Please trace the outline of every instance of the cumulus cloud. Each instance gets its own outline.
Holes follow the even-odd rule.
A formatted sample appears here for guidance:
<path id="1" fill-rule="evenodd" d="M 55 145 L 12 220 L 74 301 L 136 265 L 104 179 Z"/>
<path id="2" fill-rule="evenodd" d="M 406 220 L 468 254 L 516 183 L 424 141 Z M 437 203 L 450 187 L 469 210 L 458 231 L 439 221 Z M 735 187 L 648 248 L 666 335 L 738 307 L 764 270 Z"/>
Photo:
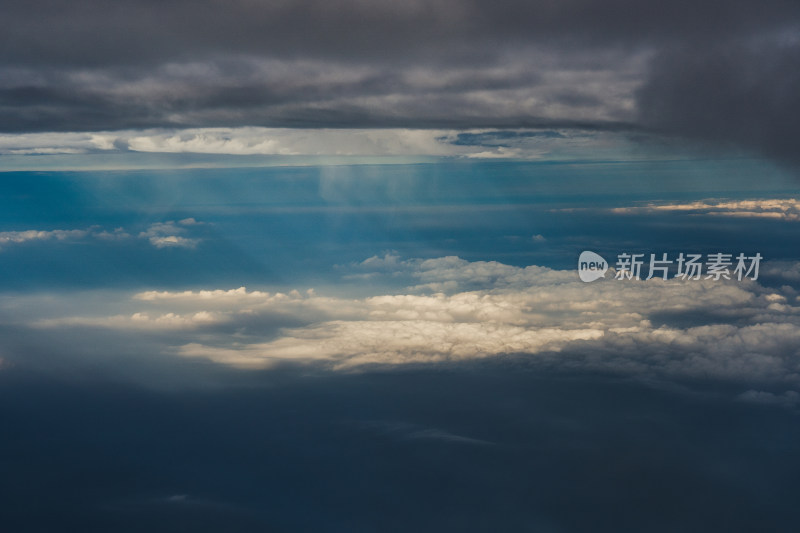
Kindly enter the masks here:
<path id="1" fill-rule="evenodd" d="M 135 294 L 127 304 L 139 310 L 133 313 L 98 318 L 68 317 L 38 323 L 43 328 L 76 325 L 122 329 L 183 332 L 165 345 L 163 353 L 208 360 L 241 368 L 267 368 L 286 362 L 317 364 L 336 369 L 356 369 L 369 365 L 396 365 L 456 362 L 511 355 L 531 363 L 595 369 L 640 375 L 710 377 L 722 379 L 751 379 L 794 383 L 800 380 L 800 311 L 793 288 L 766 288 L 753 281 L 602 280 L 589 284 L 580 281 L 575 271 L 561 271 L 535 266 L 521 268 L 494 262 L 469 262 L 459 258 L 407 259 L 390 254 L 365 260 L 360 266 L 374 268 L 382 275 L 401 273 L 417 283 L 400 292 L 357 298 L 322 296 L 313 291 L 274 293 L 243 288 L 190 291 L 146 291 Z"/>
<path id="2" fill-rule="evenodd" d="M 130 315 L 118 315 L 97 318 L 89 317 L 70 317 L 51 319 L 44 319 L 36 322 L 34 326 L 42 328 L 82 326 L 152 331 L 156 330 L 178 330 L 193 329 L 203 326 L 218 324 L 225 320 L 216 313 L 205 311 L 183 315 L 171 312 L 159 314 L 154 314 L 143 312 L 137 312 Z"/>
<path id="3" fill-rule="evenodd" d="M 531 353 L 546 350 L 557 350 L 570 341 L 602 337 L 602 331 L 590 329 L 567 330 L 556 328 L 539 328 L 535 330 L 502 324 L 445 322 L 434 320 L 420 320 L 410 319 L 395 321 L 382 319 L 366 321 L 331 321 L 319 326 L 286 330 L 286 336 L 272 342 L 220 348 L 191 343 L 180 347 L 177 353 L 186 357 L 201 357 L 217 362 L 237 366 L 263 368 L 278 362 L 289 360 L 308 361 L 321 360 L 335 363 L 333 368 L 344 368 L 372 363 L 384 364 L 426 363 L 448 361 L 452 362 L 501 354 L 526 352 Z"/>
<path id="4" fill-rule="evenodd" d="M 198 238 L 191 238 L 184 236 L 187 232 L 187 226 L 192 226 L 198 224 L 193 218 L 179 221 L 178 222 L 170 221 L 152 224 L 147 230 L 140 233 L 139 238 L 145 238 L 154 246 L 158 248 L 195 248 L 200 241 Z"/>

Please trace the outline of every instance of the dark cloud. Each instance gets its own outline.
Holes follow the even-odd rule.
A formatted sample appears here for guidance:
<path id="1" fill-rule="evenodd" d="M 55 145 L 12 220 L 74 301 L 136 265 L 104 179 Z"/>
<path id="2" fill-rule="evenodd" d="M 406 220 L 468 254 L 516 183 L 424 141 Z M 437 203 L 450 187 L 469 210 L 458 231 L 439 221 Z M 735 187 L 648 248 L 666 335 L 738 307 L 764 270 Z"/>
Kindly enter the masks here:
<path id="1" fill-rule="evenodd" d="M 158 2 L 139 0 L 112 3 L 90 0 L 65 3 L 57 0 L 19 1 L 5 2 L 2 41 L 3 59 L 15 63 L 92 65 L 158 63 L 212 54 L 248 54 L 262 56 L 316 58 L 428 60 L 445 55 L 474 61 L 475 51 L 490 46 L 484 59 L 505 46 L 534 42 L 610 41 L 628 43 L 646 40 L 725 33 L 732 36 L 755 26 L 770 26 L 798 13 L 797 2 L 776 0 L 761 2 L 758 6 L 746 1 L 707 0 L 699 3 L 686 0 L 667 3 L 614 0 L 600 4 L 587 0 L 570 0 L 561 2 L 506 0 L 500 2 L 443 0 L 402 2 L 390 0 L 376 2 L 307 0 L 267 2 L 213 0 Z"/>
<path id="2" fill-rule="evenodd" d="M 703 47 L 678 47 L 662 52 L 651 66 L 652 72 L 639 94 L 640 112 L 645 123 L 659 131 L 700 140 L 728 142 L 800 164 L 800 146 L 797 135 L 797 119 L 800 115 L 800 38 L 796 35 L 791 39 L 775 39 L 745 43 L 727 41 Z"/>
<path id="3" fill-rule="evenodd" d="M 534 138 L 539 137 L 551 139 L 552 138 L 563 138 L 564 135 L 556 131 L 549 130 L 532 132 L 530 131 L 509 131 L 500 130 L 496 131 L 475 133 L 458 133 L 455 140 L 451 144 L 463 146 L 509 146 L 506 142 L 524 138 Z"/>
<path id="4" fill-rule="evenodd" d="M 475 124 L 520 126 L 545 124 L 554 121 L 515 115 L 511 109 L 498 115 L 496 107 L 511 104 L 509 98 L 490 95 L 510 91 L 527 91 L 540 84 L 540 75 L 519 66 L 495 72 L 469 68 L 448 71 L 445 77 L 437 77 L 431 72 L 396 72 L 386 67 L 357 68 L 352 66 L 319 64 L 301 66 L 291 62 L 269 62 L 231 59 L 187 67 L 163 67 L 134 74 L 128 69 L 115 69 L 83 75 L 67 70 L 49 71 L 43 81 L 34 81 L 30 70 L 23 84 L 13 85 L 14 73 L 9 74 L 6 88 L 0 83 L 0 114 L 4 115 L 3 130 L 8 131 L 72 131 L 163 126 L 220 126 L 243 125 L 302 126 L 391 126 L 464 124 L 466 109 Z M 477 96 L 468 93 L 489 93 Z"/>
<path id="5" fill-rule="evenodd" d="M 796 147 L 787 133 L 798 108 L 797 29 L 800 18 L 800 5 L 794 1 L 732 2 L 719 0 L 663 2 L 566 0 L 561 2 L 506 0 L 500 2 L 441 0 L 430 2 L 300 0 L 271 2 L 203 0 L 101 2 L 97 0 L 13 2 L 5 2 L 0 41 L 0 129 L 7 132 L 116 130 L 127 128 L 217 126 L 358 127 L 562 127 L 650 129 L 671 135 L 735 143 L 778 158 L 794 158 Z"/>

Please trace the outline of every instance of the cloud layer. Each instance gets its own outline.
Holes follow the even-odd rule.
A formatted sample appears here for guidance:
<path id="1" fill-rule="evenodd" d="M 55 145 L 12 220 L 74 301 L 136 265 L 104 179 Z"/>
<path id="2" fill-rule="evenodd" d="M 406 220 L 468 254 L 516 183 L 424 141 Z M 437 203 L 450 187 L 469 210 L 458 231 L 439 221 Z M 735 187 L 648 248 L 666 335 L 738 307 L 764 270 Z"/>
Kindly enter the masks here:
<path id="1" fill-rule="evenodd" d="M 792 119 L 798 108 L 797 46 L 800 11 L 795 2 L 775 0 L 759 3 L 718 1 L 664 3 L 617 0 L 599 5 L 585 0 L 557 2 L 509 0 L 498 3 L 480 0 L 416 2 L 346 0 L 332 4 L 315 0 L 264 3 L 206 0 L 155 5 L 144 0 L 112 5 L 94 0 L 63 3 L 41 0 L 7 2 L 0 39 L 0 126 L 5 132 L 117 130 L 121 129 L 264 126 L 301 127 L 501 128 L 538 127 L 645 130 L 710 142 L 727 143 L 787 160 L 797 161 Z"/>
<path id="2" fill-rule="evenodd" d="M 630 142 L 623 134 L 576 129 L 503 130 L 403 129 L 308 129 L 242 127 L 225 128 L 158 129 L 84 133 L 36 133 L 0 135 L 0 155 L 20 156 L 33 155 L 113 153 L 203 154 L 257 156 L 443 156 L 476 159 L 514 158 L 519 159 L 565 158 L 618 159 L 621 150 L 629 150 Z"/>
<path id="3" fill-rule="evenodd" d="M 613 208 L 611 212 L 617 214 L 631 214 L 677 212 L 698 215 L 725 216 L 747 218 L 762 218 L 793 221 L 800 220 L 800 201 L 793 198 L 779 198 L 775 199 L 720 200 L 706 200 L 687 203 L 651 203 L 645 206 L 638 206 Z"/>
<path id="4" fill-rule="evenodd" d="M 62 242 L 75 242 L 87 239 L 91 239 L 103 241 L 115 241 L 128 239 L 132 236 L 122 227 L 109 231 L 97 226 L 86 229 L 25 230 L 0 232 L 0 251 L 10 246 L 28 243 L 38 243 L 51 241 Z M 171 221 L 155 223 L 148 226 L 146 230 L 139 232 L 139 238 L 148 240 L 150 244 L 157 248 L 194 248 L 201 242 L 201 238 L 192 238 L 185 236 L 191 226 L 201 224 L 191 217 L 177 222 Z"/>
<path id="5" fill-rule="evenodd" d="M 705 377 L 797 384 L 800 380 L 800 305 L 797 291 L 787 285 L 779 289 L 767 288 L 751 281 L 674 280 L 627 281 L 608 279 L 589 284 L 579 282 L 576 272 L 533 266 L 521 268 L 494 262 L 470 262 L 454 257 L 423 260 L 386 256 L 372 258 L 355 267 L 384 276 L 402 276 L 417 283 L 400 292 L 360 298 L 347 298 L 319 295 L 313 291 L 280 293 L 247 290 L 149 291 L 138 293 L 126 305 L 135 312 L 101 317 L 63 317 L 38 321 L 36 328 L 84 327 L 136 331 L 160 337 L 165 356 L 197 358 L 241 368 L 268 368 L 287 362 L 321 365 L 337 369 L 466 361 L 514 354 L 529 363 L 568 368 L 582 368 L 642 376 Z"/>

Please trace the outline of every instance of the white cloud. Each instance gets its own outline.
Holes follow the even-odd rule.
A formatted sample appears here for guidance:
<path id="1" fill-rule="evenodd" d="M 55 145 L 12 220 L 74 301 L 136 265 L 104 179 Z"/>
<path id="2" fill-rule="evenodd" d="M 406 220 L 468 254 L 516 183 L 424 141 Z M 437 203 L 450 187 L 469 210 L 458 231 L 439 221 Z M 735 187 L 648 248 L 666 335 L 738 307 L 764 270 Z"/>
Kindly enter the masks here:
<path id="1" fill-rule="evenodd" d="M 577 129 L 541 130 L 520 129 L 500 130 L 483 128 L 466 130 L 393 128 L 389 129 L 338 129 L 320 128 L 312 129 L 237 127 L 233 128 L 201 128 L 129 130 L 86 133 L 62 133 L 58 132 L 0 135 L 0 155 L 19 155 L 86 154 L 132 152 L 146 154 L 182 154 L 186 153 L 247 156 L 326 157 L 457 157 L 483 159 L 555 159 L 588 157 L 603 159 L 605 153 L 609 159 L 619 158 L 620 150 L 628 150 L 628 140 L 611 132 L 586 131 Z M 470 142 L 462 142 L 465 135 Z"/>
<path id="2" fill-rule="evenodd" d="M 284 330 L 284 336 L 274 341 L 223 348 L 190 344 L 181 347 L 178 352 L 181 356 L 206 358 L 216 362 L 252 367 L 268 367 L 276 362 L 288 360 L 308 361 L 321 360 L 333 363 L 334 368 L 346 368 L 370 363 L 385 364 L 423 363 L 472 359 L 507 353 L 533 353 L 544 350 L 557 350 L 570 341 L 594 339 L 603 336 L 603 331 L 591 329 L 570 330 L 557 328 L 542 328 L 532 329 L 504 324 L 451 322 L 433 319 L 381 320 L 364 321 L 332 321 L 309 327 Z"/>
<path id="3" fill-rule="evenodd" d="M 149 331 L 174 330 L 184 330 L 224 323 L 227 319 L 224 315 L 207 311 L 200 311 L 189 314 L 180 314 L 171 312 L 160 314 L 155 314 L 144 312 L 137 312 L 130 315 L 117 315 L 106 317 L 68 317 L 52 319 L 44 319 L 34 323 L 35 327 L 43 328 L 80 326 L 87 327 L 101 327 Z"/>
<path id="4" fill-rule="evenodd" d="M 94 226 L 87 229 L 25 230 L 0 232 L 0 251 L 4 246 L 21 244 L 31 242 L 57 241 L 66 242 L 84 239 L 96 239 L 106 241 L 118 241 L 128 239 L 132 236 L 125 229 L 120 227 L 110 231 L 103 229 L 98 226 Z M 139 233 L 139 238 L 146 239 L 154 246 L 158 248 L 176 247 L 185 248 L 194 248 L 201 242 L 200 238 L 186 236 L 190 229 L 205 224 L 193 218 L 188 218 L 176 222 L 170 221 L 151 224 L 146 230 Z"/>
<path id="5" fill-rule="evenodd" d="M 217 301 L 227 298 L 232 301 L 236 301 L 241 297 L 255 299 L 259 299 L 269 297 L 269 293 L 258 291 L 247 291 L 246 287 L 239 287 L 238 289 L 224 290 L 212 290 L 190 291 L 177 292 L 163 291 L 147 291 L 135 294 L 134 298 L 141 300 L 151 301 L 160 300 L 175 300 L 194 301 L 198 300 Z"/>
<path id="6" fill-rule="evenodd" d="M 663 212 L 681 212 L 717 216 L 726 216 L 748 218 L 765 218 L 795 221 L 800 220 L 800 200 L 790 198 L 786 199 L 752 199 L 731 201 L 725 200 L 707 200 L 685 203 L 673 203 L 661 204 L 651 203 L 645 206 L 620 207 L 610 210 L 618 214 L 633 214 Z"/>
<path id="7" fill-rule="evenodd" d="M 194 248 L 199 240 L 191 239 L 173 235 L 168 235 L 166 236 L 153 236 L 149 237 L 149 241 L 157 248 L 173 247 Z"/>
<path id="8" fill-rule="evenodd" d="M 308 311 L 313 307 L 322 309 L 329 308 L 338 308 L 340 312 L 347 307 L 348 300 L 317 296 L 311 288 L 303 294 L 295 290 L 286 293 L 278 292 L 273 293 L 256 290 L 252 291 L 243 286 L 236 289 L 221 290 L 177 291 L 146 291 L 135 294 L 132 299 L 157 305 L 169 305 L 174 307 L 189 308 L 200 306 L 206 309 L 224 310 L 228 312 L 252 312 L 265 309 L 297 309 L 304 312 Z"/>
<path id="9" fill-rule="evenodd" d="M 18 244 L 33 241 L 46 241 L 51 240 L 64 241 L 81 239 L 90 233 L 86 230 L 24 230 L 22 231 L 12 231 L 0 232 L 0 246 L 10 244 Z"/>
<path id="10" fill-rule="evenodd" d="M 0 154 L 11 155 L 26 155 L 41 154 L 45 155 L 62 154 L 81 154 L 98 150 L 115 150 L 112 137 L 107 134 L 99 133 L 70 133 L 52 132 L 48 133 L 0 134 Z"/>
<path id="11" fill-rule="evenodd" d="M 111 241 L 122 240 L 132 237 L 121 227 L 113 229 L 113 231 L 99 230 L 92 233 L 92 236 L 98 239 L 103 240 Z"/>
<path id="12" fill-rule="evenodd" d="M 101 318 L 70 317 L 39 322 L 40 327 L 79 325 L 160 332 L 194 332 L 190 342 L 183 333 L 163 348 L 166 352 L 244 368 L 266 368 L 285 361 L 322 364 L 335 369 L 352 369 L 360 366 L 463 361 L 512 354 L 528 354 L 530 361 L 624 373 L 800 382 L 800 309 L 793 288 L 770 289 L 752 281 L 602 280 L 589 284 L 582 283 L 574 271 L 559 271 L 537 266 L 521 268 L 494 262 L 469 262 L 456 257 L 404 260 L 392 253 L 362 261 L 358 268 L 373 268 L 388 276 L 400 273 L 422 283 L 397 292 L 354 299 L 319 295 L 312 291 L 268 292 L 243 288 L 190 291 L 148 291 L 137 293 L 126 304 L 132 311 Z"/>
<path id="13" fill-rule="evenodd" d="M 152 224 L 147 230 L 140 233 L 138 237 L 147 239 L 154 246 L 158 248 L 176 247 L 181 248 L 195 248 L 201 240 L 197 238 L 191 238 L 183 236 L 187 231 L 185 226 L 191 226 L 198 223 L 192 218 L 177 222 L 171 221 Z"/>

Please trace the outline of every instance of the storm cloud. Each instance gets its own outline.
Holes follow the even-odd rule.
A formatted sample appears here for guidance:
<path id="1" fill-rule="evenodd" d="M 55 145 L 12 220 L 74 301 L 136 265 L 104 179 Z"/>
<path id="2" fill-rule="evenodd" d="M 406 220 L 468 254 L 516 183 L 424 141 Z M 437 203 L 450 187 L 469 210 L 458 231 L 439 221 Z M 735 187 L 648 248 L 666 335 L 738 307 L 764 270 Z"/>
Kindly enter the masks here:
<path id="1" fill-rule="evenodd" d="M 766 155 L 799 163 L 795 121 L 800 114 L 800 33 L 796 30 L 776 35 L 771 38 L 751 38 L 748 43 L 730 40 L 703 47 L 683 46 L 663 51 L 652 63 L 649 79 L 638 93 L 641 117 L 645 125 L 664 132 L 703 141 L 714 141 L 755 149 Z"/>
<path id="2" fill-rule="evenodd" d="M 4 132 L 93 131 L 160 127 L 371 127 L 476 128 L 570 127 L 640 131 L 727 143 L 783 159 L 794 159 L 796 144 L 787 133 L 798 108 L 797 43 L 800 9 L 795 2 L 773 1 L 760 3 L 715 1 L 655 3 L 620 0 L 599 4 L 582 0 L 559 2 L 486 1 L 380 2 L 302 0 L 298 2 L 216 1 L 154 3 L 142 0 L 111 4 L 84 0 L 67 4 L 53 1 L 6 2 L 0 38 L 0 127 Z"/>

